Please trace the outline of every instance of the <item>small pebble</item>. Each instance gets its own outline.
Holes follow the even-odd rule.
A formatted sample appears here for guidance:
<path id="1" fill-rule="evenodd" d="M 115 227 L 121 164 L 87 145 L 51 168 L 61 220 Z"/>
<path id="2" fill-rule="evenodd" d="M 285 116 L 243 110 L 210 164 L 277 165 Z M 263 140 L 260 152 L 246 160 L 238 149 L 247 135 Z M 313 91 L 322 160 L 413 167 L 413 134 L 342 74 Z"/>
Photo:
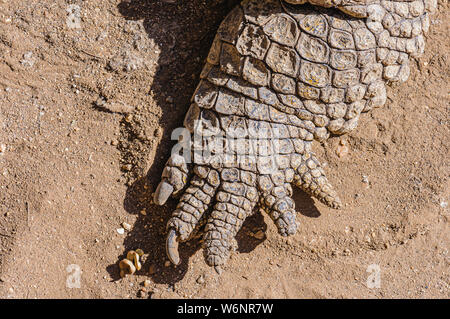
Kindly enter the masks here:
<path id="1" fill-rule="evenodd" d="M 25 66 L 32 67 L 34 65 L 35 61 L 34 57 L 33 59 L 33 54 L 30 50 L 23 55 L 23 59 L 19 62 Z"/>
<path id="2" fill-rule="evenodd" d="M 340 158 L 344 157 L 349 153 L 348 142 L 345 140 L 341 140 L 339 144 L 336 149 L 336 153 Z"/>
<path id="3" fill-rule="evenodd" d="M 133 115 L 131 114 L 127 114 L 129 115 L 125 116 L 125 120 L 128 124 L 129 123 L 133 120 Z"/>
<path id="4" fill-rule="evenodd" d="M 132 164 L 125 164 L 127 165 L 122 165 L 122 167 L 121 167 L 123 171 L 130 171 L 132 168 Z"/>
<path id="5" fill-rule="evenodd" d="M 169 262 L 171 261 L 166 261 L 164 265 L 166 266 L 164 267 L 169 267 L 171 263 Z"/>
<path id="6" fill-rule="evenodd" d="M 170 96 L 169 95 L 166 99 L 167 102 L 169 103 L 173 103 L 173 98 Z"/>
<path id="7" fill-rule="evenodd" d="M 130 231 L 132 228 L 133 227 L 129 224 L 125 222 L 123 222 L 122 225 L 125 230 Z"/>
<path id="8" fill-rule="evenodd" d="M 146 210 L 144 209 L 140 211 L 140 214 L 145 216 L 146 214 L 147 216 Z"/>
<path id="9" fill-rule="evenodd" d="M 265 234 L 264 233 L 262 230 L 258 230 L 257 232 L 253 234 L 253 237 L 259 240 L 261 240 L 265 238 Z"/>
<path id="10" fill-rule="evenodd" d="M 118 228 L 117 231 L 120 235 L 123 235 L 125 231 L 124 228 Z"/>
<path id="11" fill-rule="evenodd" d="M 138 292 L 138 297 L 142 298 L 146 296 L 146 290 L 142 289 L 141 288 Z"/>
<path id="12" fill-rule="evenodd" d="M 156 273 L 156 266 L 153 264 L 152 263 L 149 267 L 149 274 L 151 275 Z"/>
<path id="13" fill-rule="evenodd" d="M 159 128 L 155 129 L 154 134 L 154 136 L 159 138 L 160 137 L 162 136 L 162 130 L 159 126 Z"/>
<path id="14" fill-rule="evenodd" d="M 151 285 L 151 281 L 148 279 L 144 281 L 143 284 L 144 287 L 149 287 Z"/>
<path id="15" fill-rule="evenodd" d="M 205 281 L 205 279 L 203 275 L 201 275 L 197 278 L 196 282 L 199 284 L 203 284 Z"/>
<path id="16" fill-rule="evenodd" d="M 95 105 L 99 107 L 103 107 L 101 106 L 105 105 L 106 102 L 104 98 L 100 97 L 95 101 Z"/>

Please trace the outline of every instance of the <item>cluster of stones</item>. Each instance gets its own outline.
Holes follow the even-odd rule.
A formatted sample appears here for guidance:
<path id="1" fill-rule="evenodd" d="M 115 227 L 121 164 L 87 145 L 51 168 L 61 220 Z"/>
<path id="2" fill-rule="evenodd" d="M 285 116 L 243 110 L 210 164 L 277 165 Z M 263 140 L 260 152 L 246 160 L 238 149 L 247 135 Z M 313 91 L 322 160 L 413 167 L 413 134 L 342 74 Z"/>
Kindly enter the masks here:
<path id="1" fill-rule="evenodd" d="M 179 263 L 175 242 L 188 240 L 204 226 L 204 250 L 207 264 L 218 267 L 226 262 L 235 235 L 257 204 L 269 214 L 283 236 L 295 233 L 295 208 L 292 199 L 291 182 L 332 208 L 340 208 L 340 200 L 325 176 L 324 170 L 310 149 L 312 140 L 324 141 L 332 134 L 343 134 L 355 129 L 361 113 L 383 105 L 386 100 L 385 81 L 405 81 L 409 75 L 409 57 L 420 55 L 424 48 L 423 34 L 430 27 L 428 14 L 436 5 L 434 0 L 399 1 L 367 0 L 286 0 L 291 3 L 307 2 L 341 10 L 320 8 L 306 5 L 294 5 L 278 0 L 245 0 L 228 15 L 219 28 L 184 123 L 193 138 L 192 153 L 208 150 L 209 157 L 194 158 L 192 166 L 193 176 L 168 224 L 168 256 L 175 263 Z M 189 178 L 191 169 L 180 155 L 172 155 L 163 173 L 163 180 L 155 193 L 155 202 L 162 205 L 169 195 L 184 190 Z"/>

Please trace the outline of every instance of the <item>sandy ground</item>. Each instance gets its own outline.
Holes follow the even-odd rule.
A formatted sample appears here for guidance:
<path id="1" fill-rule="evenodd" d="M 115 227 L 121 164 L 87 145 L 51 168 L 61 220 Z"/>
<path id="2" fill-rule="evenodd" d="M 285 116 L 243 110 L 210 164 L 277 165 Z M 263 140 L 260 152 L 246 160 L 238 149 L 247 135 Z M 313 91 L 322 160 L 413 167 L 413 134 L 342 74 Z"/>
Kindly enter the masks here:
<path id="1" fill-rule="evenodd" d="M 280 237 L 269 217 L 258 214 L 246 222 L 238 237 L 239 246 L 220 277 L 205 264 L 197 241 L 181 245 L 182 264 L 178 267 L 168 266 L 164 251 L 164 226 L 177 202 L 171 199 L 165 207 L 151 206 L 150 199 L 173 143 L 170 139 L 171 131 L 181 124 L 216 29 L 225 15 L 237 1 L 214 0 L 164 1 L 147 0 L 65 1 L 0 0 L 0 298 L 411 298 L 449 298 L 449 134 L 449 4 L 439 0 L 439 12 L 434 18 L 427 40 L 426 54 L 417 60 L 407 83 L 388 89 L 388 105 L 363 116 L 357 129 L 349 135 L 333 138 L 323 145 L 314 145 L 319 158 L 327 164 L 326 172 L 345 203 L 344 210 L 333 211 L 298 190 L 295 195 L 300 227 L 298 233 L 287 240 Z M 144 249 L 143 269 L 133 276 L 119 278 L 118 262 L 129 249 Z M 335 154 L 342 140 L 349 144 L 349 153 L 341 158 Z M 117 232 L 124 221 L 132 226 L 123 235 Z M 251 237 L 260 230 L 266 234 L 261 240 Z M 147 279 L 151 284 L 142 292 L 142 282 Z"/>

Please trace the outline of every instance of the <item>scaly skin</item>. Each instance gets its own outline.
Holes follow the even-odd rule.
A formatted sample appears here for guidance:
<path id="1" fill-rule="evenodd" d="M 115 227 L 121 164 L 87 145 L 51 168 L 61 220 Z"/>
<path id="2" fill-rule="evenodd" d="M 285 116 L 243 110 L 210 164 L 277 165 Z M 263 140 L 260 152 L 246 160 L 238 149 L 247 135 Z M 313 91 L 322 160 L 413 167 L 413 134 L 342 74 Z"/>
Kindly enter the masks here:
<path id="1" fill-rule="evenodd" d="M 188 240 L 196 234 L 203 234 L 205 261 L 218 270 L 227 261 L 233 240 L 246 218 L 252 214 L 257 206 L 265 210 L 273 220 L 283 237 L 296 233 L 295 212 L 291 183 L 330 207 L 337 209 L 341 207 L 341 201 L 326 177 L 323 169 L 311 149 L 312 140 L 324 141 L 331 135 L 344 134 L 356 128 L 360 114 L 382 106 L 386 100 L 385 82 L 405 82 L 409 75 L 409 58 L 420 55 L 424 49 L 423 35 L 429 27 L 429 13 L 437 6 L 434 0 L 399 1 L 367 0 L 287 0 L 290 4 L 277 0 L 245 0 L 230 13 L 219 28 L 183 126 L 190 132 L 184 142 L 191 146 L 193 163 L 186 163 L 185 157 L 175 154 L 171 156 L 162 175 L 162 180 L 154 195 L 154 203 L 163 205 L 169 196 L 182 194 L 177 207 L 168 223 L 167 252 L 171 261 L 177 265 L 180 261 L 177 250 L 178 242 Z M 304 2 L 339 9 L 315 7 L 295 4 Z M 207 156 L 197 156 L 204 151 L 211 151 Z"/>

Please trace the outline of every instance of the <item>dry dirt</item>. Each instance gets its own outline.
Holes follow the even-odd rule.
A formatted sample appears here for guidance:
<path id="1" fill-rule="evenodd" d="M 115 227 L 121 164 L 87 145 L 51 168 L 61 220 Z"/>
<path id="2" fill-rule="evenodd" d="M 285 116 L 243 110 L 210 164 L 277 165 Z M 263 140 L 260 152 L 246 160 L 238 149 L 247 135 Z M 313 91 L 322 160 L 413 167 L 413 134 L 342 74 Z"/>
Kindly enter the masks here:
<path id="1" fill-rule="evenodd" d="M 152 0 L 64 1 L 0 0 L 0 298 L 351 298 L 449 298 L 449 122 L 449 3 L 441 0 L 428 35 L 426 54 L 416 61 L 410 79 L 402 85 L 388 89 L 388 105 L 363 116 L 358 128 L 349 135 L 333 138 L 323 145 L 315 145 L 316 154 L 327 164 L 326 172 L 346 205 L 341 211 L 331 210 L 298 190 L 295 195 L 298 213 L 299 232 L 288 240 L 280 238 L 269 217 L 258 214 L 246 222 L 238 237 L 239 247 L 220 276 L 205 264 L 197 241 L 181 245 L 182 264 L 178 267 L 168 266 L 164 251 L 164 226 L 177 202 L 171 199 L 165 207 L 150 205 L 150 199 L 173 143 L 170 139 L 171 131 L 181 124 L 216 29 L 236 0 Z M 119 278 L 118 262 L 129 249 L 144 249 L 144 267 L 137 275 Z M 342 140 L 349 144 L 349 153 L 341 158 L 335 153 Z M 117 232 L 124 221 L 132 226 L 123 235 Z M 378 274 L 381 278 L 379 287 L 366 284 Z M 152 281 L 145 292 L 139 292 L 145 279 Z M 260 240 L 252 235 L 262 229 L 266 235 Z M 75 287 L 78 270 L 80 275 L 80 288 Z"/>

